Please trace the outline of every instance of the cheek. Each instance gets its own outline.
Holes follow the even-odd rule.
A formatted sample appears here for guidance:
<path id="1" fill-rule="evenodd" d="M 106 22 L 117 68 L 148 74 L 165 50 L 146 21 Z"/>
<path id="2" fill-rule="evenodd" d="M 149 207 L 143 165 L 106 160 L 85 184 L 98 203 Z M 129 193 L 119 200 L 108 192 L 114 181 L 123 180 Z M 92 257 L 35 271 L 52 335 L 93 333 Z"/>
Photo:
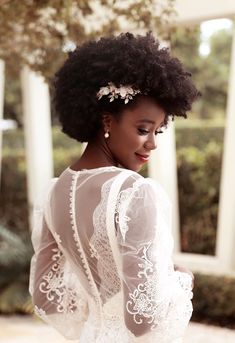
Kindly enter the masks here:
<path id="1" fill-rule="evenodd" d="M 137 134 L 136 130 L 130 130 L 128 131 L 122 132 L 122 135 L 119 135 L 114 142 L 115 146 L 116 144 L 116 149 L 122 149 L 122 151 L 124 151 L 128 152 L 128 149 L 131 153 L 131 151 L 135 151 L 141 148 L 145 142 L 146 140 L 146 136 L 142 136 Z"/>
<path id="2" fill-rule="evenodd" d="M 112 140 L 110 140 L 110 146 L 114 152 L 123 152 L 128 148 L 130 148 L 130 140 L 129 136 L 125 133 L 120 133 L 116 132 L 115 135 L 112 136 Z"/>

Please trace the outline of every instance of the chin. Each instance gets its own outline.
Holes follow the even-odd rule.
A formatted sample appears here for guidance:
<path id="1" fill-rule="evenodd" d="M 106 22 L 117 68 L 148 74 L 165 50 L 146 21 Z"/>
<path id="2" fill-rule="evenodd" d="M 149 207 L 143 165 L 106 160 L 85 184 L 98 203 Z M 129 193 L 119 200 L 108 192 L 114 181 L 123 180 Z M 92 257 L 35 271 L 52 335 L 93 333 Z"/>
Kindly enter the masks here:
<path id="1" fill-rule="evenodd" d="M 142 169 L 142 166 L 138 166 L 138 167 L 132 169 L 133 171 L 138 172 Z"/>
<path id="2" fill-rule="evenodd" d="M 119 167 L 120 166 L 123 168 L 134 171 L 135 172 L 139 172 L 144 166 L 143 164 L 135 163 L 131 164 L 125 163 L 119 163 Z"/>
<path id="3" fill-rule="evenodd" d="M 141 165 L 135 166 L 131 165 L 133 166 L 126 166 L 126 168 L 135 172 L 139 172 L 143 167 L 143 165 L 139 166 Z"/>

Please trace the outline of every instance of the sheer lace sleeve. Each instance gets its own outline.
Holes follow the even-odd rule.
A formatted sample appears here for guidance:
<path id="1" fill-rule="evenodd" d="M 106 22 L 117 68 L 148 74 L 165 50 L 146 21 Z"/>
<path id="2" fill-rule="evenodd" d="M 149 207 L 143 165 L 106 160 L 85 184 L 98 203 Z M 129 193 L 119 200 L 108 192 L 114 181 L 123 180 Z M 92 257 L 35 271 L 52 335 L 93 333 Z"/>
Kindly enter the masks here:
<path id="1" fill-rule="evenodd" d="M 134 183 L 133 187 L 123 191 L 120 194 L 117 220 L 120 231 L 119 238 L 119 244 L 122 262 L 122 273 L 124 297 L 124 307 L 126 327 L 136 336 L 141 336 L 145 334 L 152 337 L 149 341 L 170 342 L 182 337 L 185 329 L 191 316 L 192 310 L 191 300 L 192 296 L 191 286 L 192 280 L 188 274 L 174 271 L 173 264 L 171 258 L 173 247 L 173 240 L 170 232 L 171 220 L 171 208 L 167 197 L 161 187 L 152 180 L 148 179 L 140 179 Z"/>
<path id="2" fill-rule="evenodd" d="M 32 296 L 35 312 L 39 317 L 51 325 L 67 338 L 71 339 L 75 339 L 79 338 L 80 332 L 88 313 L 86 297 L 81 287 L 77 276 L 73 273 L 69 263 L 65 257 L 60 246 L 60 240 L 59 236 L 53 236 L 48 227 L 45 215 L 45 211 L 42 205 L 38 204 L 34 210 L 34 226 L 32 234 L 32 241 L 35 253 L 31 260 L 30 281 L 29 289 Z M 44 200 L 47 204 L 48 198 Z"/>

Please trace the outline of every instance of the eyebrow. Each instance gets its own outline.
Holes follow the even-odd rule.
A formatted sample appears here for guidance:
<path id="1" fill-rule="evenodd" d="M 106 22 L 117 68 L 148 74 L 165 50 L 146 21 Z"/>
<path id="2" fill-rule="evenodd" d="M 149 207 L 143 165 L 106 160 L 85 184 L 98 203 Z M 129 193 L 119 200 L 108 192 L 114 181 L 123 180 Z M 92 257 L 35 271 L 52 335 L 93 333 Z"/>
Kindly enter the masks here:
<path id="1" fill-rule="evenodd" d="M 155 124 L 155 122 L 149 119 L 142 119 L 137 122 L 139 123 L 146 123 Z"/>
<path id="2" fill-rule="evenodd" d="M 151 120 L 146 118 L 147 119 L 142 119 L 137 122 L 138 123 L 146 123 L 155 124 L 155 122 Z M 164 121 L 160 124 L 159 128 L 160 127 L 164 126 L 165 122 Z"/>

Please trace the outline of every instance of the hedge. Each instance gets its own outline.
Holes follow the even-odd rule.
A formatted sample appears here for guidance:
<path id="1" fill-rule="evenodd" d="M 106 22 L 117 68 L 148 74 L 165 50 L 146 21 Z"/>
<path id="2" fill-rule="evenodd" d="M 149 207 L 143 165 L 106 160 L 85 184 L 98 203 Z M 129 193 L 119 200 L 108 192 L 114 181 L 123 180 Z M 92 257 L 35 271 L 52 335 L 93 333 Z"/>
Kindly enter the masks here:
<path id="1" fill-rule="evenodd" d="M 190 147 L 190 146 L 198 148 L 199 150 L 203 150 L 208 143 L 213 142 L 217 143 L 222 144 L 224 137 L 224 124 L 217 125 L 212 122 L 208 123 L 202 121 L 197 124 L 193 126 L 189 126 L 190 122 L 187 124 L 180 123 L 176 124 L 176 146 L 178 150 L 185 147 Z"/>
<path id="2" fill-rule="evenodd" d="M 225 326 L 231 328 L 235 328 L 235 278 L 231 277 L 219 276 L 200 274 L 195 274 L 195 282 L 193 302 L 194 311 L 193 312 L 192 320 L 221 326 Z"/>
<path id="3" fill-rule="evenodd" d="M 194 147 L 183 148 L 178 151 L 177 159 L 178 167 L 179 196 L 181 229 L 181 245 L 182 251 L 205 254 L 214 255 L 215 251 L 218 206 L 219 200 L 219 196 L 222 153 L 222 146 L 217 143 L 212 141 L 202 150 Z"/>

